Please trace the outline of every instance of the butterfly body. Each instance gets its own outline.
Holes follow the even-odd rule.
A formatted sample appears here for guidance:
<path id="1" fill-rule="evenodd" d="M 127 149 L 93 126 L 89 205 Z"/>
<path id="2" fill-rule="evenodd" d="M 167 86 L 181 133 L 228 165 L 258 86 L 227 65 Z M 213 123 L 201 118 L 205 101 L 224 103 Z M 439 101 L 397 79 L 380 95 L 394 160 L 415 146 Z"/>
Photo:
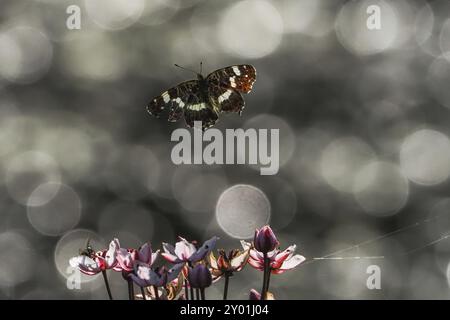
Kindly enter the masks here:
<path id="1" fill-rule="evenodd" d="M 197 80 L 192 80 L 184 82 L 164 92 L 152 100 L 147 107 L 148 112 L 152 115 L 158 117 L 165 108 L 169 109 L 168 121 L 173 122 L 178 121 L 183 115 L 187 126 L 192 127 L 195 121 L 202 121 L 202 128 L 206 129 L 214 125 L 218 119 L 220 113 L 225 112 L 232 112 L 241 113 L 245 105 L 245 103 L 241 93 L 249 93 L 256 78 L 256 71 L 254 67 L 250 65 L 236 65 L 216 70 L 204 78 L 201 74 L 197 74 Z"/>
<path id="2" fill-rule="evenodd" d="M 203 101 L 208 101 L 208 82 L 200 73 L 199 75 L 198 73 L 197 78 L 199 89 L 200 94 Z"/>

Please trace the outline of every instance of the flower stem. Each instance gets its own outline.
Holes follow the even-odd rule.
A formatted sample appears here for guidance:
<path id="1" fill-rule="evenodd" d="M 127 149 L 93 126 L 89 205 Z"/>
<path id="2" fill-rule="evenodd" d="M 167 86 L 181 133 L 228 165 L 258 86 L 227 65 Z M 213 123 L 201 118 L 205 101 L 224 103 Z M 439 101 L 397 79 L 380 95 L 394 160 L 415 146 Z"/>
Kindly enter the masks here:
<path id="1" fill-rule="evenodd" d="M 269 272 L 270 274 L 270 261 L 268 257 L 267 258 L 267 253 L 264 253 L 264 262 L 263 281 L 263 286 L 261 292 L 261 300 L 265 300 L 266 293 L 268 289 L 268 277 L 270 277 Z"/>
<path id="2" fill-rule="evenodd" d="M 196 300 L 200 300 L 200 289 L 197 288 L 196 291 Z"/>
<path id="3" fill-rule="evenodd" d="M 201 296 L 201 300 L 206 300 L 205 297 L 205 288 L 201 288 L 200 290 Z"/>
<path id="4" fill-rule="evenodd" d="M 185 278 L 184 283 L 185 281 L 185 296 L 186 300 L 189 300 L 189 291 L 188 286 L 188 282 Z"/>
<path id="5" fill-rule="evenodd" d="M 155 299 L 157 300 L 161 299 L 159 297 L 158 287 L 157 286 L 153 286 L 153 289 L 155 293 Z"/>
<path id="6" fill-rule="evenodd" d="M 102 270 L 102 274 L 105 284 L 109 299 L 109 300 L 113 300 L 113 299 L 110 288 L 109 283 L 106 272 L 106 270 Z"/>
<path id="7" fill-rule="evenodd" d="M 223 300 L 227 300 L 228 289 L 229 285 L 229 277 L 230 277 L 228 273 L 225 273 L 225 281 L 224 285 Z"/>
<path id="8" fill-rule="evenodd" d="M 143 299 L 143 300 L 147 300 L 146 297 L 146 296 L 145 292 L 144 287 L 140 287 L 141 292 Z"/>
<path id="9" fill-rule="evenodd" d="M 192 286 L 190 286 L 190 294 L 191 300 L 195 300 L 194 294 L 194 290 Z M 192 268 L 192 264 L 190 261 L 188 264 L 189 267 L 188 270 L 189 270 L 188 273 L 190 270 L 189 268 Z"/>
<path id="10" fill-rule="evenodd" d="M 134 300 L 134 290 L 133 283 L 131 279 L 129 279 L 128 281 L 127 279 L 128 286 L 129 300 Z"/>
<path id="11" fill-rule="evenodd" d="M 266 288 L 266 294 L 269 290 L 269 288 L 271 273 L 271 269 L 269 264 L 267 273 Z"/>

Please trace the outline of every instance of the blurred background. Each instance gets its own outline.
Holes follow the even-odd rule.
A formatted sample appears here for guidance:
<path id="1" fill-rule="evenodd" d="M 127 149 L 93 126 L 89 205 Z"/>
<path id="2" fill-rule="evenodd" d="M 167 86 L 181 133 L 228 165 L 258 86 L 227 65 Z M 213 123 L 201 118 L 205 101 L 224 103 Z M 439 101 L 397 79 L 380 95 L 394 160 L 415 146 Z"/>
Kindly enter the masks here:
<path id="1" fill-rule="evenodd" d="M 106 294 L 101 277 L 83 277 L 80 291 L 66 289 L 68 260 L 91 238 L 95 249 L 103 248 L 114 235 L 119 238 L 123 246 L 136 247 L 149 240 L 156 249 L 162 241 L 174 242 L 177 235 L 200 241 L 217 234 L 221 239 L 217 247 L 229 249 L 239 246 L 239 239 L 252 238 L 254 228 L 270 222 L 284 247 L 296 243 L 298 252 L 310 259 L 348 248 L 335 256 L 385 256 L 381 259 L 316 260 L 272 279 L 271 288 L 277 299 L 450 299 L 450 242 L 446 237 L 450 231 L 450 125 L 450 2 L 446 0 L 429 1 L 260 0 L 227 1 L 207 0 L 1 0 L 0 11 L 0 299 L 106 299 Z M 280 172 L 274 176 L 260 176 L 258 167 L 243 165 L 205 166 L 172 164 L 170 135 L 174 129 L 185 126 L 183 120 L 175 124 L 148 116 L 145 106 L 155 95 L 194 75 L 173 67 L 174 62 L 197 71 L 200 60 L 207 72 L 232 64 L 253 63 L 259 74 L 252 93 L 245 97 L 247 105 L 241 117 L 235 114 L 222 115 L 216 128 L 280 128 Z M 250 288 L 259 288 L 262 274 L 248 267 L 231 281 L 229 297 L 247 299 Z M 381 290 L 367 290 L 367 266 L 376 264 L 381 268 Z M 381 30 L 369 30 L 366 25 L 369 5 L 380 7 Z M 73 4 L 81 10 L 81 29 L 70 30 L 65 23 L 71 15 L 65 10 Z M 126 285 L 119 274 L 111 274 L 112 289 L 116 298 L 127 298 Z M 208 298 L 221 298 L 222 282 L 208 290 Z"/>

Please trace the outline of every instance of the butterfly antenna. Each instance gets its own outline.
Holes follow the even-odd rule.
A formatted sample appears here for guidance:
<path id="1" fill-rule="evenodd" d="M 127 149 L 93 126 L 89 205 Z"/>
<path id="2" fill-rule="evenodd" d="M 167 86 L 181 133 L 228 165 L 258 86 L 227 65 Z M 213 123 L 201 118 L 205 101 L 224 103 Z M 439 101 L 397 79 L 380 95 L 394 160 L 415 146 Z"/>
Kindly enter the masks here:
<path id="1" fill-rule="evenodd" d="M 200 63 L 200 74 L 202 74 L 202 60 Z"/>
<path id="2" fill-rule="evenodd" d="M 177 64 L 174 64 L 174 66 L 175 66 L 182 69 L 192 72 L 196 74 L 198 73 L 192 70 L 181 66 Z"/>

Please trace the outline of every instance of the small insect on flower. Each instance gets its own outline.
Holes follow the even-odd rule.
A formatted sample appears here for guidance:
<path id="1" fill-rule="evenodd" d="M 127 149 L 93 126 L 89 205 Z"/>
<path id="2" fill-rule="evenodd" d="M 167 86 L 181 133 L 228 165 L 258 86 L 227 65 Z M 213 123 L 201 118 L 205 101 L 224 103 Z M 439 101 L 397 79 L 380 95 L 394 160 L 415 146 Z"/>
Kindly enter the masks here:
<path id="1" fill-rule="evenodd" d="M 218 119 L 219 113 L 226 112 L 234 112 L 241 114 L 245 106 L 245 102 L 241 94 L 250 92 L 256 79 L 256 69 L 251 65 L 244 64 L 231 66 L 216 70 L 211 73 L 205 78 L 201 73 L 197 73 L 197 80 L 189 80 L 169 89 L 153 99 L 147 107 L 148 112 L 155 117 L 159 117 L 161 113 L 165 108 L 169 109 L 168 121 L 173 122 L 177 121 L 183 116 L 188 127 L 194 127 L 194 121 L 202 121 L 202 130 L 204 130 L 214 125 Z"/>
<path id="2" fill-rule="evenodd" d="M 90 239 L 88 238 L 86 242 L 86 245 L 84 249 L 79 249 L 79 255 L 83 256 L 92 257 L 95 255 L 95 251 L 90 244 Z"/>
<path id="3" fill-rule="evenodd" d="M 89 243 L 89 240 L 85 249 L 81 250 L 79 255 L 74 257 L 69 260 L 69 264 L 73 267 L 77 268 L 83 273 L 89 275 L 94 275 L 105 270 L 115 268 L 117 265 L 117 251 L 119 247 L 118 239 L 115 239 L 110 242 L 108 249 L 95 252 Z"/>

